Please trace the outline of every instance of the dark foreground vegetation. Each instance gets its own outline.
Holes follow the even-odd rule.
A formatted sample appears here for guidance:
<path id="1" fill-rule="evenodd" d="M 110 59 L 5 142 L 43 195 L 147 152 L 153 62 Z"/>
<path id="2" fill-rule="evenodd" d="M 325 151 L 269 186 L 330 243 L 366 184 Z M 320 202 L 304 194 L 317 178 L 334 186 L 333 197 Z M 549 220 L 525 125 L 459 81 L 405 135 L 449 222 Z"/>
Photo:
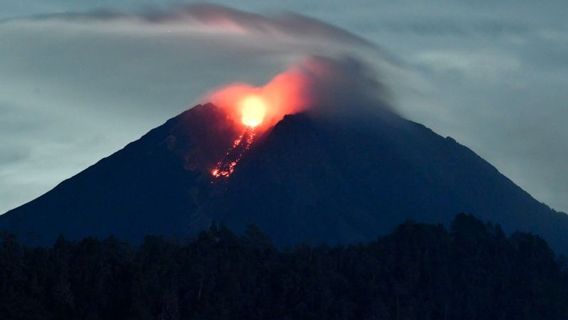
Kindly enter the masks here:
<path id="1" fill-rule="evenodd" d="M 51 248 L 31 248 L 21 246 L 13 237 L 5 236 L 0 246 L 0 319 L 275 319 L 525 319 L 568 319 L 568 271 L 543 240 L 533 235 L 518 233 L 508 237 L 496 226 L 485 224 L 469 215 L 458 215 L 448 231 L 442 226 L 406 223 L 389 235 L 367 244 L 342 247 L 323 247 L 301 246 L 286 250 L 274 248 L 267 237 L 253 227 L 242 236 L 237 236 L 222 227 L 213 227 L 190 242 L 171 241 L 149 236 L 140 247 L 133 247 L 111 238 L 101 241 L 93 239 L 71 242 L 61 239 Z"/>

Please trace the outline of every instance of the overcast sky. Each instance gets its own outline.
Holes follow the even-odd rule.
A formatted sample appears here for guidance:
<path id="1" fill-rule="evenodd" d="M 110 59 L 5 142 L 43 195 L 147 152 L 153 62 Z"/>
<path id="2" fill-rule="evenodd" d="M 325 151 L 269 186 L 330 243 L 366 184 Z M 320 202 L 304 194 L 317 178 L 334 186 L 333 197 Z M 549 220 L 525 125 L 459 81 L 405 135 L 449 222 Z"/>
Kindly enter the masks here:
<path id="1" fill-rule="evenodd" d="M 264 82 L 296 57 L 321 50 L 361 54 L 376 64 L 383 79 L 392 91 L 397 109 L 408 118 L 425 124 L 440 134 L 452 136 L 475 151 L 538 199 L 559 210 L 568 211 L 568 176 L 566 168 L 568 161 L 568 50 L 568 2 L 560 0 L 527 1 L 519 0 L 488 1 L 412 0 L 390 1 L 261 1 L 215 2 L 260 15 L 232 14 L 231 19 L 203 25 L 185 23 L 197 17 L 175 17 L 170 6 L 191 3 L 187 1 L 99 0 L 0 0 L 0 101 L 0 213 L 39 196 L 60 182 L 115 151 L 193 104 L 213 88 L 234 81 Z M 282 11 L 296 12 L 320 20 L 278 15 Z"/>

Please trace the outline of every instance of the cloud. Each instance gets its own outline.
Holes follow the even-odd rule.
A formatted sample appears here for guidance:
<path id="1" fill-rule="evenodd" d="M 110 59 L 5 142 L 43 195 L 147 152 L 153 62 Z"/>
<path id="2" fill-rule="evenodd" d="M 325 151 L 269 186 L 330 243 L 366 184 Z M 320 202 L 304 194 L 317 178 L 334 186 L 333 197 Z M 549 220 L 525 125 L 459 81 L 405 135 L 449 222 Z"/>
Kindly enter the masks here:
<path id="1" fill-rule="evenodd" d="M 413 60 L 417 66 L 427 68 L 436 73 L 458 73 L 467 80 L 499 81 L 506 75 L 518 72 L 521 68 L 521 62 L 517 58 L 495 52 L 465 52 L 453 51 L 434 50 L 421 52 Z"/>
<path id="2" fill-rule="evenodd" d="M 98 10 L 79 13 L 72 12 L 38 15 L 26 18 L 17 18 L 5 19 L 3 23 L 19 23 L 30 24 L 34 22 L 39 23 L 66 23 L 80 25 L 87 29 L 97 27 L 110 31 L 131 31 L 128 27 L 145 27 L 157 32 L 162 31 L 168 32 L 179 31 L 186 33 L 208 33 L 211 37 L 215 32 L 219 35 L 232 35 L 249 36 L 254 35 L 266 37 L 270 37 L 272 41 L 278 40 L 296 42 L 307 39 L 311 42 L 317 41 L 328 42 L 328 44 L 337 43 L 359 47 L 375 47 L 375 45 L 363 38 L 333 25 L 297 13 L 289 12 L 270 15 L 262 15 L 238 10 L 214 4 L 196 4 L 175 7 L 164 10 L 154 8 L 141 13 L 133 14 L 110 10 Z M 143 32 L 150 31 L 147 29 L 139 29 Z"/>

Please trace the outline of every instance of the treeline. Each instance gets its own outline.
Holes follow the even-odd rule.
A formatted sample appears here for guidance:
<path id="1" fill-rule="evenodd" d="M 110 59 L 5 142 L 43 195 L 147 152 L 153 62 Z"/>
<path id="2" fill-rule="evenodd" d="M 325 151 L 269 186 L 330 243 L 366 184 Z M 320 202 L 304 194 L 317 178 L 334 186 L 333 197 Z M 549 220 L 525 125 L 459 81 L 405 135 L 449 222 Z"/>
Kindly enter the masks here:
<path id="1" fill-rule="evenodd" d="M 535 236 L 523 233 L 506 236 L 498 226 L 484 223 L 469 215 L 460 214 L 456 217 L 450 228 L 409 222 L 400 226 L 391 234 L 371 243 L 350 246 L 316 247 L 304 245 L 284 250 L 273 247 L 270 240 L 253 226 L 240 237 L 223 227 L 214 226 L 191 241 L 172 241 L 157 237 L 148 237 L 141 246 L 134 247 L 110 238 L 105 240 L 87 239 L 73 243 L 60 238 L 51 248 L 33 248 L 22 246 L 13 237 L 5 236 L 0 244 L 0 320 L 19 319 L 251 319 L 318 319 L 460 319 L 568 319 L 568 271 L 543 240 Z"/>

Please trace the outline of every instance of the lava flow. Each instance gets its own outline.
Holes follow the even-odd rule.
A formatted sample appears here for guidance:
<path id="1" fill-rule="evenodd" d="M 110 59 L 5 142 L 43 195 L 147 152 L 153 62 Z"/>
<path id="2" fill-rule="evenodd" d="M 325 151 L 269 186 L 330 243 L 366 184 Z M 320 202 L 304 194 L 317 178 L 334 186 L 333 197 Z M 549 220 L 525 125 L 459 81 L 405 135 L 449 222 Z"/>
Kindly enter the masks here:
<path id="1" fill-rule="evenodd" d="M 248 128 L 235 140 L 223 159 L 217 163 L 215 167 L 211 172 L 214 178 L 229 177 L 234 171 L 236 166 L 242 158 L 245 153 L 250 149 L 250 147 L 254 141 L 255 136 L 255 132 L 253 128 Z"/>
<path id="2" fill-rule="evenodd" d="M 215 105 L 221 107 L 226 113 L 229 119 L 237 125 L 242 133 L 237 137 L 221 161 L 217 162 L 211 173 L 214 178 L 227 178 L 232 174 L 244 155 L 251 147 L 254 142 L 255 138 L 273 126 L 287 114 L 293 114 L 301 111 L 308 105 L 312 104 L 313 98 L 310 88 L 314 87 L 312 83 L 312 75 L 317 73 L 319 65 L 309 61 L 299 66 L 295 66 L 276 76 L 263 86 L 256 87 L 241 83 L 235 83 L 217 90 L 206 98 Z"/>
<path id="3" fill-rule="evenodd" d="M 216 178 L 224 178 L 228 177 L 234 172 L 235 168 L 244 155 L 250 148 L 253 143 L 256 136 L 256 129 L 263 121 L 266 115 L 267 107 L 265 101 L 260 97 L 256 95 L 248 95 L 241 100 L 239 104 L 239 108 L 241 115 L 241 124 L 245 127 L 244 132 L 237 137 L 227 152 L 222 160 L 217 163 L 215 167 L 211 172 L 212 176 Z"/>

